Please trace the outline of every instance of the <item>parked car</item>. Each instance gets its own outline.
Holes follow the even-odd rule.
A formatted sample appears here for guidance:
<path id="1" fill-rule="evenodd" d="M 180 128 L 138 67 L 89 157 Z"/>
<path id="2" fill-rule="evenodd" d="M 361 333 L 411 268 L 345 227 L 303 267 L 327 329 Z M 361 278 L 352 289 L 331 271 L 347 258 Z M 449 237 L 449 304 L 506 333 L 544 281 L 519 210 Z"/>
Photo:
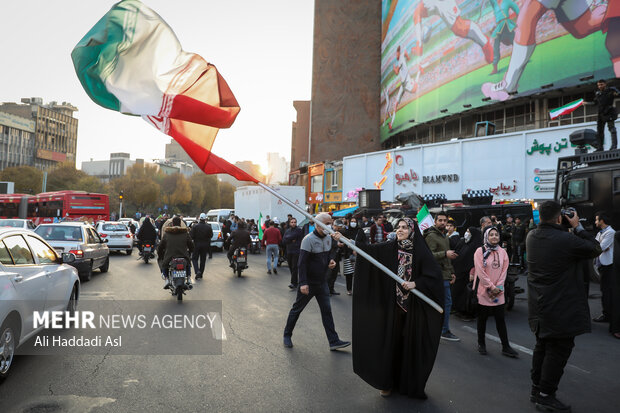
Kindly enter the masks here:
<path id="1" fill-rule="evenodd" d="M 0 382 L 6 378 L 11 370 L 16 349 L 44 328 L 42 327 L 34 328 L 34 311 L 68 311 L 72 313 L 76 310 L 80 291 L 80 283 L 77 270 L 64 262 L 69 263 L 76 258 L 72 253 L 57 254 L 55 250 L 39 236 L 28 229 L 0 228 Z"/>
<path id="2" fill-rule="evenodd" d="M 109 251 L 125 251 L 128 256 L 132 254 L 134 242 L 134 237 L 129 228 L 123 222 L 105 221 L 97 223 L 96 230 L 101 238 L 108 240 L 107 244 Z"/>
<path id="3" fill-rule="evenodd" d="M 33 230 L 37 227 L 36 226 L 31 220 L 27 219 L 0 219 L 0 227 L 4 227 L 23 228 Z"/>
<path id="4" fill-rule="evenodd" d="M 81 280 L 86 281 L 90 280 L 93 270 L 99 268 L 102 273 L 107 272 L 109 267 L 109 249 L 107 245 L 108 240 L 102 239 L 90 224 L 78 222 L 66 222 L 62 223 L 41 224 L 36 228 L 35 233 L 39 235 L 60 254 L 67 252 L 73 253 L 76 257 L 75 261 L 71 263 L 78 271 Z"/>
<path id="5" fill-rule="evenodd" d="M 213 231 L 213 235 L 211 241 L 211 247 L 219 249 L 221 251 L 223 250 L 223 246 L 224 242 L 220 224 L 216 222 L 209 222 L 207 223 L 211 225 Z"/>
<path id="6" fill-rule="evenodd" d="M 183 220 L 188 228 L 192 228 L 190 227 L 197 222 L 197 219 L 194 217 L 184 217 Z"/>

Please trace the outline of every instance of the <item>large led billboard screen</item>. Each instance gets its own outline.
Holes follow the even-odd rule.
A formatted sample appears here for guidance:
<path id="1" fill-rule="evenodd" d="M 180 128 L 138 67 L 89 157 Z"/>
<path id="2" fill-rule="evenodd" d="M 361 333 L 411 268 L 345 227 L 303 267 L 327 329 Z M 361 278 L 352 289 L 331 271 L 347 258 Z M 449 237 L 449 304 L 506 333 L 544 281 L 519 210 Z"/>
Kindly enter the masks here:
<path id="1" fill-rule="evenodd" d="M 596 79 L 620 77 L 620 0 L 605 0 L 382 0 L 381 105 L 381 140 L 420 123 L 473 108 L 542 91 L 577 85 L 592 76 Z"/>

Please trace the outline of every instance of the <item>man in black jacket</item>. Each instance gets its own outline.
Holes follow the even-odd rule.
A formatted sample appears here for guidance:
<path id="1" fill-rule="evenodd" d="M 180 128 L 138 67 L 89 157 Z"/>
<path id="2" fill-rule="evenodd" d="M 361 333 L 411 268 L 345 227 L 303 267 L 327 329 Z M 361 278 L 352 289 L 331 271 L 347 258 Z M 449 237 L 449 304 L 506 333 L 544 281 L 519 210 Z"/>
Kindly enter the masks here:
<path id="1" fill-rule="evenodd" d="M 556 399 L 555 394 L 566 364 L 574 346 L 574 337 L 591 331 L 590 316 L 584 282 L 584 269 L 583 260 L 595 258 L 602 253 L 600 245 L 581 225 L 577 213 L 573 210 L 573 217 L 563 215 L 573 229 L 572 233 L 567 232 L 561 225 L 562 221 L 561 207 L 556 201 L 546 201 L 539 207 L 541 225 L 529 233 L 526 241 L 528 268 L 528 303 L 530 327 L 536 338 L 531 370 L 532 388 L 530 400 L 536 403 L 537 407 L 552 411 L 569 411 L 570 407 Z"/>
<path id="2" fill-rule="evenodd" d="M 304 232 L 302 228 L 298 227 L 296 218 L 292 217 L 288 222 L 289 227 L 283 237 L 283 243 L 286 247 L 287 259 L 288 264 L 291 275 L 291 280 L 289 286 L 293 290 L 297 289 L 298 279 L 298 267 L 297 267 L 300 251 L 301 242 L 304 237 Z"/>
<path id="3" fill-rule="evenodd" d="M 195 245 L 192 260 L 196 279 L 200 279 L 203 278 L 207 253 L 209 253 L 211 259 L 210 243 L 213 236 L 213 231 L 211 225 L 206 222 L 206 213 L 200 213 L 199 222 L 192 226 L 190 231 L 190 235 Z"/>

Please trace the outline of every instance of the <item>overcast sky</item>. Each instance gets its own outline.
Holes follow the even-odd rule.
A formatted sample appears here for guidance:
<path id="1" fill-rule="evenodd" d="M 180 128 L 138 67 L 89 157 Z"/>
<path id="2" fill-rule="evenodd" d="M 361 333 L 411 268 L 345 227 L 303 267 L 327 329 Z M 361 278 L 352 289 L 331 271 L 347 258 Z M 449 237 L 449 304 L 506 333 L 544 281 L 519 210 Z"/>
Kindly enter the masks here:
<path id="1" fill-rule="evenodd" d="M 220 131 L 212 151 L 230 161 L 250 160 L 265 166 L 267 152 L 278 152 L 290 160 L 291 125 L 295 118 L 292 100 L 309 100 L 311 91 L 313 15 L 314 0 L 144 0 L 145 4 L 154 9 L 174 30 L 184 50 L 196 53 L 215 65 L 227 81 L 241 106 L 241 112 L 232 128 Z M 1 0 L 0 5 L 0 40 L 0 102 L 18 101 L 23 97 L 42 97 L 44 101 L 67 101 L 78 107 L 79 124 L 77 153 L 78 169 L 82 161 L 108 159 L 111 152 L 129 152 L 132 158 L 164 158 L 165 143 L 171 139 L 140 119 L 104 109 L 93 103 L 84 92 L 76 76 L 70 56 L 71 50 L 84 35 L 116 2 L 111 0 Z"/>

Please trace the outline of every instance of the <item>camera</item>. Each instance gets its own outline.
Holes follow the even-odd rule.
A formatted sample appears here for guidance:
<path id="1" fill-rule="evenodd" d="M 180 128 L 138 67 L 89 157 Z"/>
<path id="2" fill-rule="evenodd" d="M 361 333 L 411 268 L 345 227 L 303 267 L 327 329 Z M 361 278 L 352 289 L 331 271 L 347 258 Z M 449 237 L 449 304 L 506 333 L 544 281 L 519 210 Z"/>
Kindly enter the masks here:
<path id="1" fill-rule="evenodd" d="M 569 218 L 571 219 L 575 216 L 576 212 L 576 209 L 572 207 L 567 207 L 569 208 L 564 208 L 561 210 L 562 222 L 562 226 L 568 229 L 573 228 L 568 220 Z"/>
<path id="2" fill-rule="evenodd" d="M 574 217 L 576 210 L 575 208 L 571 207 L 563 209 L 561 211 L 562 216 L 565 216 L 572 219 Z"/>

